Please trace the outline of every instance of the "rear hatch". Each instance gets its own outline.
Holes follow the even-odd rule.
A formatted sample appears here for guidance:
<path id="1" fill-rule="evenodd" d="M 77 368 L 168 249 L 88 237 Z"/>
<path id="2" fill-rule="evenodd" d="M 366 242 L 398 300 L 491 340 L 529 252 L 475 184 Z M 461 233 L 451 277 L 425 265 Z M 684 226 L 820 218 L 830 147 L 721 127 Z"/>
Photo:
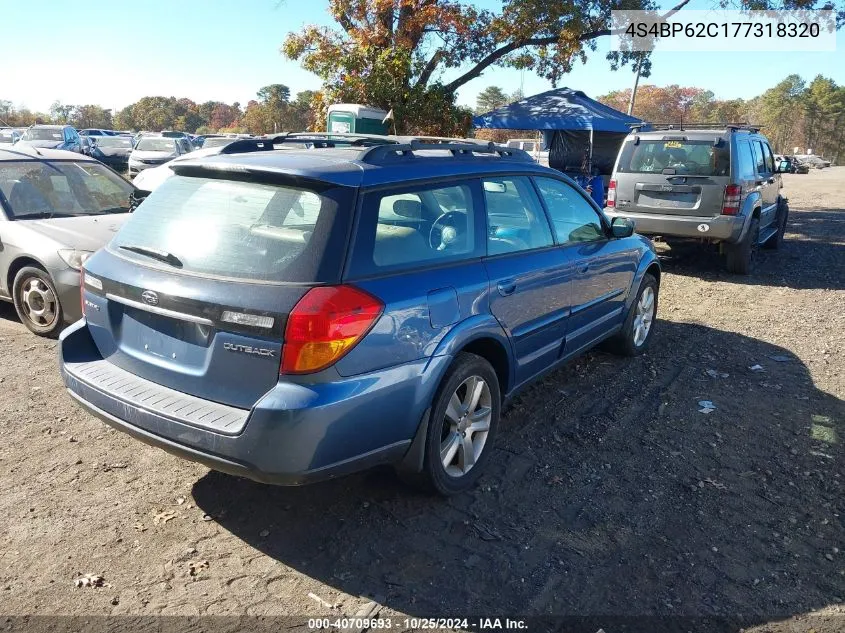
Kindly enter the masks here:
<path id="1" fill-rule="evenodd" d="M 278 381 L 283 335 L 287 316 L 299 299 L 314 285 L 338 282 L 355 190 L 342 187 L 226 180 L 217 173 L 201 177 L 173 176 L 147 198 L 109 245 L 86 262 L 84 299 L 89 331 L 103 359 L 139 377 L 191 395 L 240 408 L 249 408 Z"/>
<path id="2" fill-rule="evenodd" d="M 656 139 L 629 137 L 622 147 L 614 177 L 616 181 L 616 207 L 620 212 L 649 213 L 668 215 L 713 217 L 720 214 L 725 187 L 730 181 L 730 150 L 728 141 L 723 138 L 691 139 L 686 136 L 675 134 Z"/>

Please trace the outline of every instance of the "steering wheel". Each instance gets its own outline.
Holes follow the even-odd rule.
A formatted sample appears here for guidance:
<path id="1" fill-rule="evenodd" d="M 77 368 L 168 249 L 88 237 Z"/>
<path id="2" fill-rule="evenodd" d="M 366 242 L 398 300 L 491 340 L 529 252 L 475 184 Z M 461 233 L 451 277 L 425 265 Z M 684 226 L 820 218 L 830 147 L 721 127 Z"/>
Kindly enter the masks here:
<path id="1" fill-rule="evenodd" d="M 442 251 L 452 247 L 462 245 L 466 231 L 466 214 L 462 212 L 452 211 L 447 211 L 435 220 L 431 227 L 429 234 L 429 247 L 438 251 Z"/>

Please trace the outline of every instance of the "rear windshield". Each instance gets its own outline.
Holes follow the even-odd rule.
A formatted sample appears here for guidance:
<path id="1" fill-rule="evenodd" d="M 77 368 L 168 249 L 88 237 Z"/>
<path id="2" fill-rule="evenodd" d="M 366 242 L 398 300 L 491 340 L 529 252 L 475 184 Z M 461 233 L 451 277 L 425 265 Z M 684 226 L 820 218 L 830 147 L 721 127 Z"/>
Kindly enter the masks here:
<path id="1" fill-rule="evenodd" d="M 276 282 L 335 282 L 339 276 L 353 195 L 348 188 L 331 188 L 319 191 L 300 187 L 174 175 L 146 198 L 111 242 L 110 248 L 125 257 L 138 258 L 151 265 L 161 265 L 156 261 L 120 247 L 150 248 L 172 255 L 182 264 L 173 269 L 210 276 Z"/>
<path id="2" fill-rule="evenodd" d="M 625 141 L 616 170 L 621 173 L 661 173 L 666 169 L 673 169 L 675 174 L 687 174 L 707 176 L 728 176 L 730 172 L 730 152 L 726 142 L 721 142 L 719 146 L 714 146 L 713 141 L 673 140 L 640 140 L 637 144 L 632 140 Z"/>
<path id="3" fill-rule="evenodd" d="M 96 139 L 96 144 L 102 147 L 125 148 L 132 148 L 132 142 L 130 138 L 115 136 L 104 136 Z"/>
<path id="4" fill-rule="evenodd" d="M 63 136 L 62 129 L 58 128 L 30 128 L 23 134 L 23 140 L 29 141 L 42 140 L 56 140 L 60 141 L 63 140 Z"/>

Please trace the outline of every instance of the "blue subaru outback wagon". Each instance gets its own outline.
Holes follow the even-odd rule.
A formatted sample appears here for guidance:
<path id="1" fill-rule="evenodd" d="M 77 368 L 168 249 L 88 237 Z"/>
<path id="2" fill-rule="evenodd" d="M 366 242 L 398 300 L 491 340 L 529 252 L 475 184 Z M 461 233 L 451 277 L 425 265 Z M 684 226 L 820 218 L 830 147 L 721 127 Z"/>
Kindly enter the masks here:
<path id="1" fill-rule="evenodd" d="M 333 477 L 378 464 L 392 464 L 410 479 L 445 495 L 471 486 L 491 456 L 503 404 L 528 382 L 601 342 L 627 356 L 642 353 L 648 347 L 656 314 L 660 267 L 649 240 L 633 235 L 633 223 L 621 217 L 610 223 L 586 194 L 562 174 L 535 164 L 525 152 L 483 143 L 409 140 L 367 147 L 269 151 L 199 158 L 173 165 L 175 174 L 146 199 L 107 247 L 86 261 L 82 275 L 84 317 L 61 335 L 61 372 L 70 394 L 89 412 L 141 440 L 219 470 L 270 483 L 297 484 Z"/>

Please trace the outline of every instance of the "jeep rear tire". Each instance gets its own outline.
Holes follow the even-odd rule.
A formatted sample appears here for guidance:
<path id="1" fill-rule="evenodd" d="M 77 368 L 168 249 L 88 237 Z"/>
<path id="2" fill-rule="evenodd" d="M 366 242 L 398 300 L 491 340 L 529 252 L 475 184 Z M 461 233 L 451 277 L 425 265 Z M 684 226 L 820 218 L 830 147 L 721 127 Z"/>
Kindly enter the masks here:
<path id="1" fill-rule="evenodd" d="M 742 240 L 736 244 L 731 244 L 725 246 L 727 270 L 731 273 L 745 275 L 749 274 L 752 269 L 758 245 L 759 233 L 759 218 L 752 218 L 748 231 Z"/>

